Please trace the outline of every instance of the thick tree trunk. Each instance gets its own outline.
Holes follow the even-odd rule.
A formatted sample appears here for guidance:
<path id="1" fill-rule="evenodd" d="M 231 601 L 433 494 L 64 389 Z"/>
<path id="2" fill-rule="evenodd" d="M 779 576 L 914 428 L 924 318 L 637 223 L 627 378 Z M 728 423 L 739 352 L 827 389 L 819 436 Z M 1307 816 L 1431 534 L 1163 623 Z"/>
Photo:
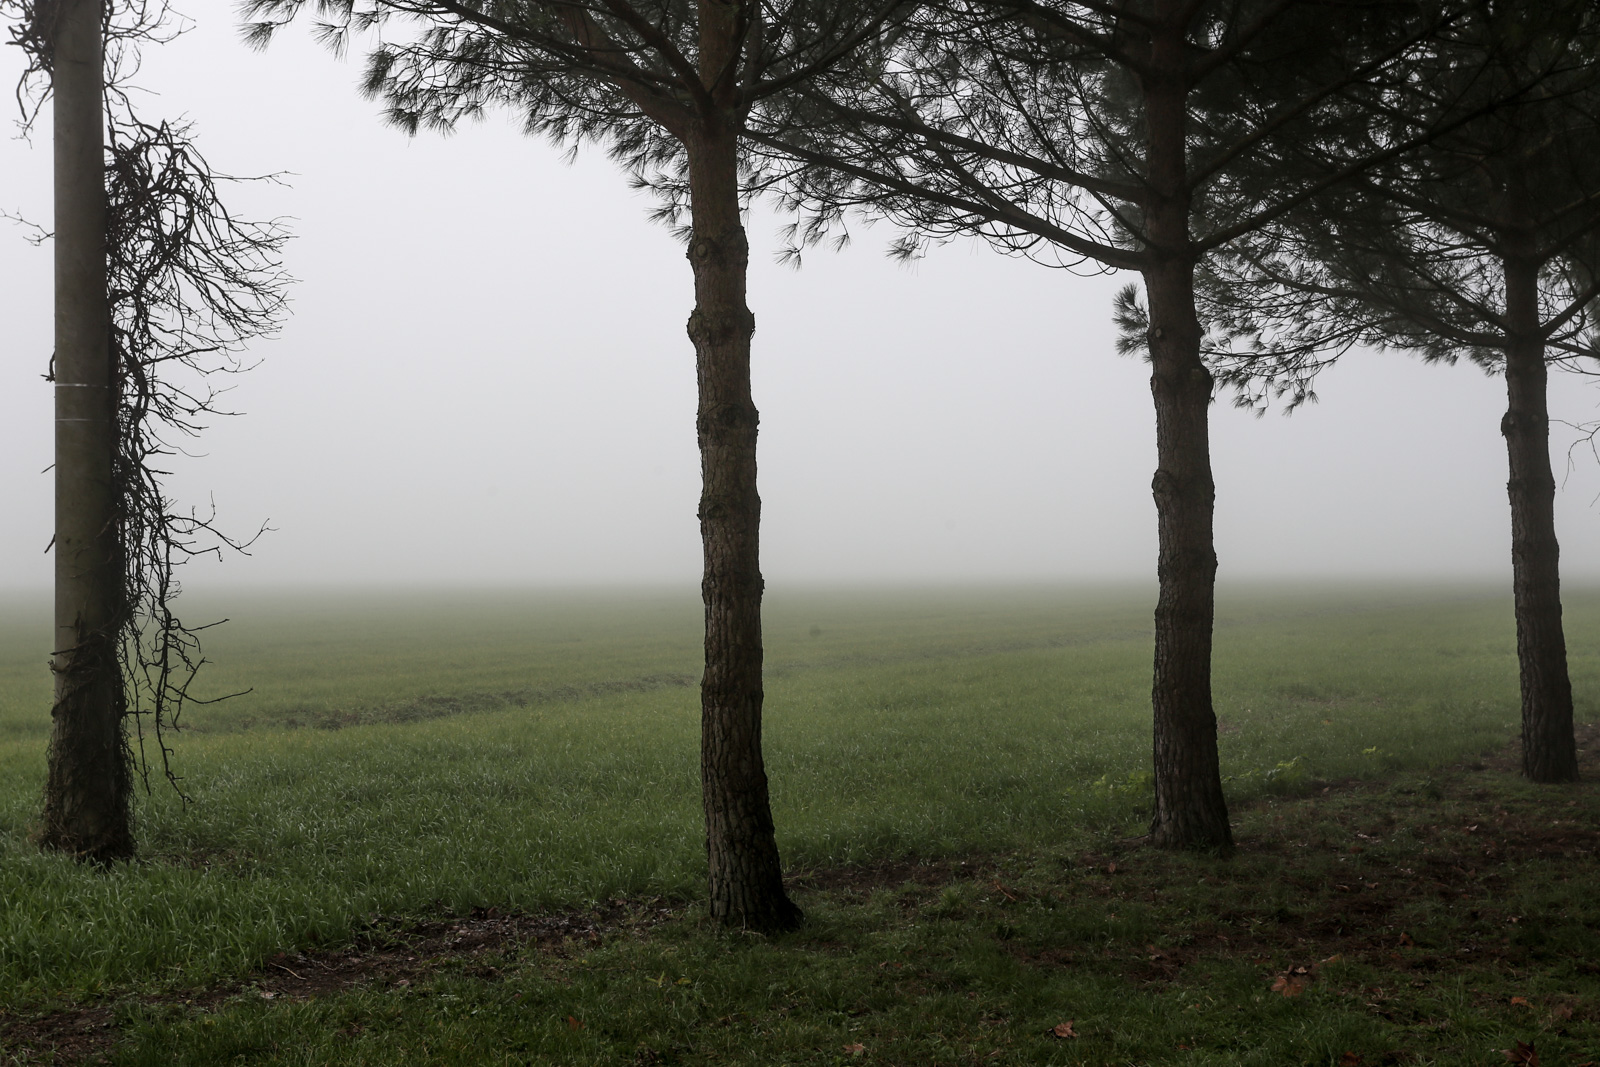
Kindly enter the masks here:
<path id="1" fill-rule="evenodd" d="M 1546 366 L 1538 310 L 1538 263 L 1508 258 L 1504 264 L 1508 334 L 1505 371 L 1509 406 L 1500 426 L 1508 449 L 1514 594 L 1522 710 L 1522 770 L 1527 779 L 1546 783 L 1575 781 L 1578 776 L 1572 704 L 1560 600 L 1559 551 L 1554 522 L 1555 481 L 1550 461 Z"/>
<path id="2" fill-rule="evenodd" d="M 723 923 L 764 931 L 794 928 L 803 916 L 784 891 L 761 749 L 763 647 L 760 614 L 763 585 L 759 567 L 760 502 L 756 482 L 757 415 L 750 388 L 750 347 L 755 321 L 746 304 L 748 246 L 739 211 L 736 134 L 731 129 L 700 127 L 688 139 L 693 226 L 688 255 L 694 270 L 696 305 L 687 328 L 696 350 L 699 403 L 697 426 L 703 484 L 699 513 L 704 556 L 705 670 L 702 682 L 702 781 L 711 913 Z"/>
<path id="3" fill-rule="evenodd" d="M 1150 314 L 1151 385 L 1156 415 L 1158 465 L 1152 485 L 1159 521 L 1159 597 L 1155 617 L 1155 651 L 1153 683 L 1155 802 L 1151 841 L 1161 847 L 1231 850 L 1233 842 L 1220 776 L 1216 723 L 1211 694 L 1211 665 L 1216 559 L 1213 534 L 1215 488 L 1210 465 L 1208 420 L 1213 381 L 1200 356 L 1202 333 L 1195 306 L 1189 230 L 1190 195 L 1185 162 L 1186 89 L 1181 79 L 1186 57 L 1181 27 L 1173 25 L 1153 39 L 1151 67 L 1158 73 L 1145 79 L 1149 176 L 1154 195 L 1145 212 L 1150 267 L 1143 271 Z"/>
<path id="4" fill-rule="evenodd" d="M 107 292 L 101 13 L 100 0 L 60 0 L 54 44 L 53 99 L 55 190 L 55 315 L 56 479 L 54 708 L 40 844 L 102 863 L 132 855 L 131 776 L 124 730 L 124 696 L 117 655 L 118 634 L 123 615 L 122 572 L 113 470 L 116 408 Z"/>

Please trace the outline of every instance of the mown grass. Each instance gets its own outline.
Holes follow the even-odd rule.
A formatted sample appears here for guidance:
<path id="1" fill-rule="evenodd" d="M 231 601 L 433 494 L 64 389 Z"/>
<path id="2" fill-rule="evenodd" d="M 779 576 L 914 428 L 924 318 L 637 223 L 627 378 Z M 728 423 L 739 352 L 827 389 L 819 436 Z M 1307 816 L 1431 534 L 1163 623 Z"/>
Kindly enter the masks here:
<path id="1" fill-rule="evenodd" d="M 177 756 L 194 803 L 185 807 L 160 785 L 139 806 L 143 861 L 102 875 L 36 852 L 26 839 L 37 805 L 47 713 L 36 623 L 22 604 L 0 639 L 0 1013 L 27 1014 L 110 999 L 136 1035 L 127 1061 L 399 1062 L 461 1050 L 453 1062 L 627 1062 L 641 1041 L 651 1055 L 757 1062 L 840 1032 L 864 1016 L 898 1034 L 918 1015 L 961 1009 L 973 989 L 1018 985 L 1020 1003 L 1058 1003 L 1060 981 L 1102 983 L 1105 1013 L 1124 1000 L 1124 973 L 1033 976 L 1006 944 L 1100 938 L 1092 918 L 998 938 L 983 887 L 951 882 L 947 925 L 896 921 L 893 900 L 817 901 L 803 940 L 747 943 L 682 923 L 607 947 L 610 970 L 528 962 L 517 984 L 476 982 L 418 1006 L 385 990 L 296 1004 L 244 1000 L 204 1019 L 179 1007 L 141 1008 L 129 996 L 171 996 L 240 980 L 281 951 L 350 943 L 372 916 L 464 915 L 476 907 L 543 913 L 613 899 L 696 900 L 703 876 L 696 763 L 698 608 L 692 594 L 277 598 L 242 605 L 213 641 L 213 692 L 254 685 L 250 696 L 193 711 Z M 1149 599 L 1123 590 L 772 594 L 769 605 L 767 749 L 781 849 L 794 871 L 870 870 L 890 860 L 1009 856 L 1032 901 L 1062 887 L 1062 862 L 1139 832 L 1147 806 Z M 1263 589 L 1224 600 L 1219 612 L 1216 689 L 1230 799 L 1237 804 L 1327 781 L 1420 772 L 1505 744 L 1516 732 L 1515 640 L 1505 597 L 1481 590 Z M 1581 719 L 1593 719 L 1600 596 L 1569 594 L 1567 615 Z M 666 953 L 731 963 L 653 1000 L 616 976 L 652 970 Z M 881 983 L 857 965 L 869 956 L 927 957 L 933 1001 Z M 630 1048 L 532 1005 L 603 1003 Z M 714 1010 L 759 1020 L 718 1046 L 677 1033 Z M 1170 937 L 1204 905 L 1188 899 L 1183 917 L 1154 911 L 1118 939 Z M 1130 1034 L 1170 1027 L 1173 1006 L 1154 1000 L 1113 1023 Z M 1212 995 L 1231 1010 L 1293 1012 L 1230 986 L 1230 962 Z M 897 1051 L 898 1062 L 969 1062 L 924 1042 Z M 1237 865 L 1232 893 L 1272 884 L 1269 870 Z M 1070 1041 L 1015 1062 L 1085 1062 Z M 963 940 L 997 945 L 970 959 L 950 947 Z M 1139 1062 L 1138 1044 L 1102 1051 Z M 514 1030 L 524 1051 L 500 1047 Z"/>

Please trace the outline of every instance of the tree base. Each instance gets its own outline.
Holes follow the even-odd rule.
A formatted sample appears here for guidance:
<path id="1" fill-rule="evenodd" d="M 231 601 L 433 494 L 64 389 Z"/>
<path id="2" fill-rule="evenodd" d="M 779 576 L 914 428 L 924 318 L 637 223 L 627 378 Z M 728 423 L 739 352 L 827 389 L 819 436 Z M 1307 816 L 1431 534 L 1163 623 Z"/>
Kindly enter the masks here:
<path id="1" fill-rule="evenodd" d="M 132 860 L 136 855 L 136 846 L 131 831 L 107 834 L 96 838 L 86 838 L 61 828 L 48 825 L 34 836 L 35 843 L 43 850 L 63 853 L 81 862 L 107 868 L 115 863 Z"/>
<path id="2" fill-rule="evenodd" d="M 759 902 L 752 902 L 747 907 L 736 908 L 725 902 L 713 902 L 712 917 L 726 927 L 740 929 L 763 934 L 776 934 L 794 931 L 804 923 L 804 913 L 780 887 L 775 898 Z"/>
<path id="3" fill-rule="evenodd" d="M 1194 821 L 1165 821 L 1158 819 L 1152 822 L 1147 840 L 1151 846 L 1166 850 L 1195 852 L 1230 857 L 1235 850 L 1235 845 L 1227 819 L 1224 814 L 1220 827 L 1208 825 Z"/>

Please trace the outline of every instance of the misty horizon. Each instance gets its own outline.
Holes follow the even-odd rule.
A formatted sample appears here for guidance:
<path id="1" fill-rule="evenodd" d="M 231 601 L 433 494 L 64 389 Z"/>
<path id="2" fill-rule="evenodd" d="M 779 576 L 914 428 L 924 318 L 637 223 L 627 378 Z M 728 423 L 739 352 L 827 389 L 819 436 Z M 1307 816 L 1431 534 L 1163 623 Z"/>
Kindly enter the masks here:
<path id="1" fill-rule="evenodd" d="M 360 65 L 339 62 L 295 32 L 252 54 L 222 17 L 145 56 L 150 114 L 192 116 L 199 144 L 220 170 L 243 175 L 292 171 L 287 185 L 241 185 L 229 197 L 244 217 L 292 216 L 293 314 L 279 337 L 254 343 L 223 404 L 243 415 L 219 419 L 172 464 L 171 491 L 184 507 L 217 508 L 220 527 L 237 538 L 271 525 L 249 555 L 185 570 L 189 589 L 299 585 L 560 587 L 696 581 L 700 572 L 693 351 L 683 329 L 692 301 L 681 247 L 601 152 L 582 152 L 573 166 L 499 114 L 452 137 L 403 137 L 356 90 Z M 1124 277 L 1078 277 L 959 241 L 905 267 L 884 257 L 893 228 L 858 226 L 845 252 L 809 251 L 800 271 L 777 264 L 782 218 L 759 206 L 750 219 L 755 401 L 761 415 L 762 568 L 770 587 L 802 583 L 1153 581 L 1156 559 L 1153 420 L 1146 364 L 1115 355 L 1110 297 Z M 1511 583 L 1502 382 L 1469 366 L 1433 367 L 1401 355 L 1354 351 L 1319 380 L 1320 404 L 1258 420 L 1220 396 L 1211 416 L 1220 579 L 1478 579 Z M 43 587 L 50 581 L 51 490 L 49 248 L 29 246 L 21 229 L 0 226 L 0 274 L 12 296 L 0 404 L 7 506 L 0 543 L 8 561 L 0 586 Z M 1596 418 L 1590 381 L 1557 372 L 1550 378 L 1559 534 L 1569 581 L 1600 577 L 1600 463 L 1581 449 L 1563 481 L 1576 424 Z M 0 142 L 7 211 L 47 218 L 50 157 L 41 138 Z M 5 55 L 0 76 L 14 75 L 18 56 Z"/>

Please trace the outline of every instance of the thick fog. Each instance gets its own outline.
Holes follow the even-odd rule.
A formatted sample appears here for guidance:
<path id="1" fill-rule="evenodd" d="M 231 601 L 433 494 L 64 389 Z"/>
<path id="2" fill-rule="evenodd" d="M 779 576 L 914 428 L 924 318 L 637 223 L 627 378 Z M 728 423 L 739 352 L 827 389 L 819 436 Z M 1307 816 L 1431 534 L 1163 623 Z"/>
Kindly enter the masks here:
<path id="1" fill-rule="evenodd" d="M 293 27 L 263 55 L 240 46 L 227 4 L 195 9 L 204 24 L 145 57 L 146 115 L 190 116 L 215 167 L 239 175 L 287 172 L 286 186 L 250 185 L 232 194 L 242 215 L 292 217 L 293 314 L 278 338 L 255 343 L 226 403 L 242 415 L 218 421 L 173 464 L 176 496 L 204 508 L 214 498 L 222 526 L 238 535 L 271 524 L 249 555 L 189 571 L 188 584 L 527 585 L 697 581 L 699 569 L 693 356 L 684 328 L 692 297 L 682 249 L 600 151 L 585 151 L 574 165 L 503 115 L 451 137 L 397 133 L 356 90 L 361 61 L 337 61 Z M 1144 363 L 1114 354 L 1109 297 L 1126 278 L 1078 277 L 959 243 L 906 267 L 884 257 L 889 228 L 853 225 L 856 241 L 844 254 L 812 250 L 799 271 L 775 263 L 781 218 L 759 209 L 751 219 L 756 401 L 762 413 L 763 568 L 770 582 L 1138 579 L 1154 574 L 1153 417 Z M 1501 383 L 1468 366 L 1426 367 L 1402 355 L 1354 354 L 1320 381 L 1321 402 L 1285 419 L 1215 406 L 1213 424 L 1221 579 L 1296 576 L 1510 577 Z M 23 229 L 0 222 L 4 341 L 0 372 L 0 586 L 39 586 L 48 582 L 50 524 L 49 249 L 29 246 Z M 1600 547 L 1597 462 L 1583 451 L 1560 493 L 1558 518 L 1568 576 L 1594 575 Z M 0 142 L 0 209 L 48 221 L 49 122 L 32 139 Z M 1553 410 L 1572 423 L 1596 418 L 1597 393 L 1587 379 L 1553 375 Z M 1553 450 L 1563 471 L 1574 432 L 1557 426 Z M 13 82 L 19 57 L 6 48 L 0 81 Z"/>

